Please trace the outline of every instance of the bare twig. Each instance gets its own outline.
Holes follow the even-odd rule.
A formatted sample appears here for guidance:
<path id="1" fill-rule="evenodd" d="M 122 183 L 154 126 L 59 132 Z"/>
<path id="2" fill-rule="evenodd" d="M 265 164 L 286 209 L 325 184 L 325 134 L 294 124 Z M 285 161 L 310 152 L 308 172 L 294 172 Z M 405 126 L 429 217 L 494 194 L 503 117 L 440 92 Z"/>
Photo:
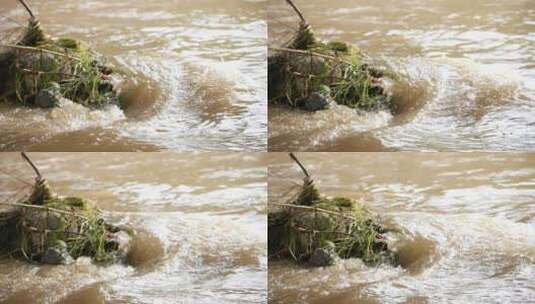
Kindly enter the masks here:
<path id="1" fill-rule="evenodd" d="M 310 176 L 305 168 L 302 164 L 293 153 L 289 153 L 289 155 L 299 166 L 303 172 L 306 177 L 309 178 L 310 178 Z"/>
<path id="2" fill-rule="evenodd" d="M 27 69 L 23 68 L 22 71 L 27 73 L 39 75 L 43 74 L 56 75 L 68 76 L 77 78 L 81 78 L 81 76 L 67 73 L 57 72 L 50 72 L 38 70 L 31 69 Z"/>
<path id="3" fill-rule="evenodd" d="M 5 47 L 19 49 L 27 50 L 37 52 L 41 52 L 48 53 L 54 55 L 60 56 L 71 59 L 75 60 L 80 61 L 81 59 L 77 57 L 62 53 L 46 49 L 27 46 L 8 44 L 0 44 L 0 47 Z"/>
<path id="4" fill-rule="evenodd" d="M 35 17 L 32 11 L 28 5 L 26 4 L 24 0 L 18 0 L 25 8 L 29 14 L 31 18 L 31 20 L 35 20 Z"/>
<path id="5" fill-rule="evenodd" d="M 38 180 L 42 180 L 42 176 L 38 169 L 27 155 L 25 152 L 21 152 L 21 156 L 28 162 L 35 172 Z"/>
<path id="6" fill-rule="evenodd" d="M 73 211 L 70 212 L 68 211 L 54 208 L 45 206 L 35 205 L 20 203 L 6 203 L 0 202 L 0 205 L 16 206 L 21 207 L 36 209 L 44 212 L 48 212 L 50 211 L 58 213 L 72 216 L 88 220 L 88 218 L 84 216 L 78 214 Z"/>
<path id="7" fill-rule="evenodd" d="M 292 0 L 286 0 L 286 1 L 293 9 L 300 19 L 303 25 L 306 27 L 308 26 L 308 23 L 299 9 L 293 2 Z"/>
<path id="8" fill-rule="evenodd" d="M 269 50 L 281 52 L 292 53 L 299 55 L 319 57 L 330 60 L 348 64 L 353 64 L 353 63 L 338 56 L 333 56 L 307 50 L 302 50 L 290 48 L 274 47 L 269 46 L 268 49 Z M 363 52 L 359 52 L 359 56 L 360 55 L 366 59 L 371 59 L 371 57 L 365 53 Z"/>
<path id="9" fill-rule="evenodd" d="M 293 204 L 275 203 L 269 203 L 272 205 L 291 208 L 298 209 L 306 210 L 324 213 L 334 215 L 353 220 L 355 219 L 355 217 L 347 215 L 341 212 L 332 211 L 320 208 L 308 206 L 298 205 Z"/>

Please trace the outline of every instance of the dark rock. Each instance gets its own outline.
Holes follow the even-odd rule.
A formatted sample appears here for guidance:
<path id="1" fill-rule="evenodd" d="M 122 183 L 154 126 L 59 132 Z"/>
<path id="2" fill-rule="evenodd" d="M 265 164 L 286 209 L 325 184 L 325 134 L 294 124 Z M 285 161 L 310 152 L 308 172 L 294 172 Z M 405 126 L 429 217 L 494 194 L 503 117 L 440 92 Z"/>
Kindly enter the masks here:
<path id="1" fill-rule="evenodd" d="M 334 102 L 329 96 L 315 92 L 313 93 L 312 93 L 308 96 L 297 101 L 301 108 L 308 111 L 315 111 L 324 110 L 329 108 L 331 103 Z"/>
<path id="2" fill-rule="evenodd" d="M 24 97 L 24 104 L 34 104 L 36 96 L 35 94 L 29 94 L 25 96 Z"/>
<path id="3" fill-rule="evenodd" d="M 44 108 L 51 108 L 59 105 L 59 102 L 62 97 L 62 96 L 59 89 L 59 85 L 56 86 L 54 85 L 46 89 L 41 90 L 37 95 L 35 98 L 34 104 L 39 107 Z"/>
<path id="4" fill-rule="evenodd" d="M 49 213 L 47 217 L 47 229 L 52 230 L 57 230 L 61 228 L 62 221 L 60 216 L 57 214 L 53 213 Z"/>
<path id="5" fill-rule="evenodd" d="M 321 267 L 329 266 L 335 264 L 337 256 L 335 249 L 334 244 L 330 244 L 326 246 L 325 247 L 316 249 L 313 254 L 310 258 L 309 261 L 310 266 Z"/>
<path id="6" fill-rule="evenodd" d="M 67 246 L 64 242 L 60 241 L 56 246 L 47 248 L 43 254 L 41 258 L 41 263 L 45 264 L 58 265 L 64 265 L 71 264 L 74 260 L 67 251 Z"/>
<path id="7" fill-rule="evenodd" d="M 101 80 L 99 83 L 99 84 L 98 88 L 100 92 L 109 92 L 113 91 L 114 86 L 111 80 Z"/>

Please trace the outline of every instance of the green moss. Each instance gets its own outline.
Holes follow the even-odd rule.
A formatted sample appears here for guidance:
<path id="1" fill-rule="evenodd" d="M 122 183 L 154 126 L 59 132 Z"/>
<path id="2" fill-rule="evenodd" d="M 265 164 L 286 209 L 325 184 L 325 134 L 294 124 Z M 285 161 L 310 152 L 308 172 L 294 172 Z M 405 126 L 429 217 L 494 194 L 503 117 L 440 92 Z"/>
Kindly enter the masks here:
<path id="1" fill-rule="evenodd" d="M 317 42 L 316 41 L 315 36 L 311 27 L 310 26 L 301 24 L 300 26 L 299 33 L 292 42 L 289 46 L 289 47 L 293 49 L 304 50 L 308 49 L 313 45 Z"/>
<path id="2" fill-rule="evenodd" d="M 41 43 L 46 40 L 46 37 L 41 27 L 39 22 L 36 20 L 30 20 L 28 23 L 27 30 L 26 30 L 24 35 L 19 42 L 20 45 L 29 46 L 35 46 Z"/>
<path id="3" fill-rule="evenodd" d="M 313 204 L 320 199 L 320 197 L 319 192 L 315 186 L 312 182 L 307 180 L 304 185 L 302 190 L 296 200 L 296 204 L 301 205 L 309 206 Z"/>
<path id="4" fill-rule="evenodd" d="M 348 44 L 341 42 L 332 41 L 327 44 L 327 48 L 333 51 L 334 51 L 342 53 L 349 53 L 350 49 L 350 47 Z"/>
<path id="5" fill-rule="evenodd" d="M 60 47 L 74 50 L 78 50 L 80 47 L 80 43 L 77 41 L 73 39 L 69 38 L 59 38 L 56 43 Z"/>
<path id="6" fill-rule="evenodd" d="M 36 181 L 32 192 L 29 198 L 27 203 L 33 205 L 41 205 L 48 201 L 52 199 L 53 196 L 47 181 L 45 179 L 41 179 L 41 180 Z"/>

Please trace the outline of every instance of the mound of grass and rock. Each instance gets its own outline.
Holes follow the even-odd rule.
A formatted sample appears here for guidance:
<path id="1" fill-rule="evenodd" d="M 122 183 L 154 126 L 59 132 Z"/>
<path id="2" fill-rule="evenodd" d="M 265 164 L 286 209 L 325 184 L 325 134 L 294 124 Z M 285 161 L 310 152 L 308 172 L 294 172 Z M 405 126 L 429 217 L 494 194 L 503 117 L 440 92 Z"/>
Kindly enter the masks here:
<path id="1" fill-rule="evenodd" d="M 91 202 L 78 197 L 61 197 L 52 192 L 46 179 L 44 179 L 28 157 L 23 152 L 23 157 L 29 162 L 37 173 L 37 177 L 30 195 L 23 202 L 11 203 L 1 203 L 11 207 L 6 211 L 0 212 L 0 251 L 16 257 L 20 257 L 32 262 L 47 264 L 68 264 L 83 256 L 90 257 L 96 263 L 112 263 L 125 261 L 129 250 L 132 237 L 134 232 L 128 228 L 111 225 L 105 221 L 100 210 L 94 206 Z"/>
<path id="2" fill-rule="evenodd" d="M 83 42 L 69 38 L 53 38 L 46 35 L 40 24 L 24 1 L 18 0 L 26 8 L 30 16 L 28 23 L 20 35 L 5 43 L 0 44 L 0 71 L 2 83 L 0 87 L 0 100 L 14 101 L 20 105 L 47 108 L 58 106 L 64 98 L 88 107 L 97 107 L 108 104 L 119 104 L 117 88 L 123 77 L 115 71 L 111 64 L 107 63 L 104 57 L 92 50 Z"/>
<path id="3" fill-rule="evenodd" d="M 270 103 L 284 104 L 310 111 L 325 110 L 335 103 L 361 110 L 369 111 L 392 108 L 391 95 L 387 87 L 387 75 L 393 77 L 393 73 L 372 65 L 369 57 L 355 46 L 340 42 L 323 42 L 316 38 L 312 29 L 299 10 L 291 0 L 287 0 L 288 4 L 295 10 L 300 19 L 298 31 L 289 42 L 277 47 L 270 47 L 270 55 L 268 59 L 268 98 Z"/>
<path id="4" fill-rule="evenodd" d="M 301 168 L 305 175 L 304 182 L 299 192 L 286 203 L 271 203 L 271 210 L 268 215 L 268 249 L 270 259 L 289 259 L 303 265 L 318 266 L 327 266 L 335 264 L 338 259 L 359 258 L 365 263 L 371 265 L 385 262 L 396 264 L 398 259 L 397 254 L 389 249 L 384 234 L 389 231 L 380 224 L 377 216 L 367 209 L 363 203 L 344 197 L 329 198 L 321 195 L 306 170 L 293 154 L 289 154 Z"/>

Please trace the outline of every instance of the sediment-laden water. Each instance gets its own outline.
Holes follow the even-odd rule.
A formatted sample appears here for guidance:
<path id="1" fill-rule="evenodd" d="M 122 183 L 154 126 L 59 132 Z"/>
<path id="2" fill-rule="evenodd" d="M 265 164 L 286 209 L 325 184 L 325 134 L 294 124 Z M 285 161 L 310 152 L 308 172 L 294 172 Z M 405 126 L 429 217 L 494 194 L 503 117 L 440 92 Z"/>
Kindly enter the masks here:
<path id="1" fill-rule="evenodd" d="M 385 111 L 377 113 L 360 113 L 342 106 L 312 114 L 275 106 L 269 106 L 269 148 L 274 151 L 363 151 L 408 150 L 456 151 L 463 150 L 526 150 L 535 148 L 535 2 L 528 0 L 501 1 L 495 0 L 462 1 L 458 0 L 401 1 L 381 0 L 311 0 L 296 2 L 320 39 L 342 41 L 354 44 L 400 74 L 400 80 L 393 89 L 398 110 L 393 114 Z M 283 0 L 271 0 L 268 19 L 271 44 L 281 43 L 288 33 L 287 28 L 295 27 L 297 19 Z"/>
<path id="2" fill-rule="evenodd" d="M 134 242 L 132 257 L 133 265 L 96 266 L 85 258 L 78 259 L 74 264 L 66 266 L 40 266 L 0 256 L 0 303 L 257 303 L 265 303 L 267 295 L 266 216 L 266 157 L 261 154 L 179 154 L 166 153 L 55 153 L 51 154 L 29 153 L 54 190 L 63 195 L 74 195 L 93 200 L 112 222 L 129 225 L 140 231 Z M 0 158 L 0 201 L 7 202 L 26 193 L 34 179 L 33 170 L 15 153 L 1 153 Z"/>
<path id="3" fill-rule="evenodd" d="M 267 133 L 266 108 L 266 38 L 265 3 L 254 0 L 233 0 L 229 1 L 205 0 L 200 1 L 186 0 L 152 1 L 131 0 L 119 1 L 54 1 L 30 1 L 31 5 L 46 32 L 55 36 L 68 36 L 85 41 L 97 51 L 107 56 L 118 66 L 126 70 L 134 82 L 124 90 L 126 107 L 122 109 L 112 106 L 97 110 L 91 110 L 66 102 L 60 109 L 49 110 L 20 108 L 0 103 L 0 150 L 88 151 L 177 150 L 265 150 Z M 17 1 L 0 0 L 0 33 L 26 23 L 27 14 Z"/>
<path id="4" fill-rule="evenodd" d="M 391 246 L 399 252 L 401 267 L 388 266 L 367 267 L 358 259 L 344 260 L 335 266 L 323 268 L 303 268 L 288 262 L 269 262 L 269 303 L 528 303 L 534 300 L 533 278 L 535 274 L 535 157 L 531 154 L 437 153 L 301 153 L 297 156 L 304 164 L 321 191 L 328 196 L 345 196 L 363 201 L 374 211 L 380 214 L 386 224 L 401 229 L 402 235 L 391 234 L 388 238 Z M 285 153 L 270 155 L 269 184 L 269 202 L 276 202 L 289 186 L 301 183 L 302 173 Z"/>

